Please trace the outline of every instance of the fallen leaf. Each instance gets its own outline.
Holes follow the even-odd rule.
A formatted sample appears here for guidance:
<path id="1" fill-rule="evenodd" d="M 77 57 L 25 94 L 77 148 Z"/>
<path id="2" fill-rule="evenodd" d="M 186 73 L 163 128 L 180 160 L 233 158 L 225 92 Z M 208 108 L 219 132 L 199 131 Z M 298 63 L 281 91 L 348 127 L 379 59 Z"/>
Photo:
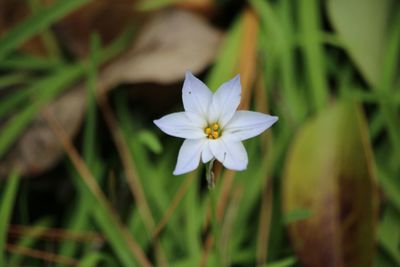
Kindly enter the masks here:
<path id="1" fill-rule="evenodd" d="M 38 174 L 54 166 L 63 155 L 63 150 L 57 138 L 49 127 L 43 116 L 39 114 L 37 118 L 32 123 L 25 131 L 6 158 L 0 162 L 0 176 L 6 175 L 17 165 L 23 174 L 33 175 Z M 64 128 L 69 136 L 74 137 L 81 126 L 86 106 L 86 94 L 83 87 L 79 86 L 65 94 L 47 106 L 48 110 L 60 123 Z"/>
<path id="2" fill-rule="evenodd" d="M 216 55 L 221 38 L 221 33 L 209 25 L 203 18 L 185 10 L 173 9 L 168 9 L 157 14 L 141 29 L 141 33 L 138 37 L 130 50 L 103 70 L 101 79 L 102 89 L 106 91 L 120 83 L 156 82 L 154 83 L 167 84 L 181 80 L 187 70 L 197 73 L 201 71 L 212 62 Z"/>
<path id="3" fill-rule="evenodd" d="M 360 108 L 353 103 L 344 103 L 338 103 L 324 111 L 315 119 L 309 122 L 298 132 L 288 154 L 285 169 L 283 188 L 283 207 L 285 214 L 294 214 L 297 210 L 307 211 L 308 216 L 294 222 L 289 222 L 289 232 L 297 255 L 303 266 L 310 267 L 330 266 L 365 267 L 372 266 L 373 259 L 377 216 L 378 199 L 376 187 L 376 177 L 373 165 L 372 152 L 368 138 L 366 121 Z"/>

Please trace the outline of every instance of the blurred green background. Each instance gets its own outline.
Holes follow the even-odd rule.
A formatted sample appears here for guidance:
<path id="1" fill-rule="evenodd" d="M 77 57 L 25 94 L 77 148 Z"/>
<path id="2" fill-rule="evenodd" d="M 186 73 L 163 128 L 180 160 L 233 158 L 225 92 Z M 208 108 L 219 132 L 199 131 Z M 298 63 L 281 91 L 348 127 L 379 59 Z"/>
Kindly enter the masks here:
<path id="1" fill-rule="evenodd" d="M 141 0 L 0 0 L 0 266 L 161 266 L 165 267 L 206 266 L 316 267 L 327 266 L 381 267 L 400 266 L 400 4 L 398 0 Z M 214 190 L 208 190 L 203 165 L 189 175 L 172 176 L 181 140 L 165 135 L 152 124 L 153 120 L 171 112 L 182 110 L 181 91 L 185 70 L 190 70 L 215 91 L 219 85 L 239 73 L 243 89 L 240 109 L 250 109 L 279 116 L 279 122 L 261 136 L 245 142 L 249 158 L 248 170 L 241 172 L 227 171 L 217 164 L 214 169 L 217 180 Z"/>

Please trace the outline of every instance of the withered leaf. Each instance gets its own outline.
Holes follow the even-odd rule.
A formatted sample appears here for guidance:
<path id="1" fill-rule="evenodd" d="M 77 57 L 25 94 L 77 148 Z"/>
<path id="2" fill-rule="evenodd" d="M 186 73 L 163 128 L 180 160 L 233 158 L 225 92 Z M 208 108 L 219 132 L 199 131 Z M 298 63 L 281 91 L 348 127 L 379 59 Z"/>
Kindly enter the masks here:
<path id="1" fill-rule="evenodd" d="M 286 215 L 301 210 L 308 210 L 312 216 L 305 219 L 296 221 L 289 224 L 289 232 L 296 252 L 303 266 L 310 267 L 330 266 L 339 267 L 365 267 L 372 266 L 374 247 L 378 197 L 375 182 L 376 178 L 373 165 L 371 148 L 368 139 L 366 122 L 361 109 L 353 103 L 338 103 L 304 126 L 298 133 L 290 149 L 285 168 L 283 191 L 283 207 Z"/>
<path id="2" fill-rule="evenodd" d="M 18 166 L 24 174 L 34 175 L 52 167 L 56 164 L 63 154 L 63 150 L 57 138 L 42 115 L 40 113 L 38 116 L 26 130 L 11 151 L 4 160 L 0 161 L 0 175 L 5 176 L 14 166 Z M 79 86 L 65 94 L 47 106 L 49 112 L 56 118 L 66 131 L 69 136 L 73 137 L 79 129 L 82 122 L 86 106 L 86 94 L 83 87 Z"/>
<path id="3" fill-rule="evenodd" d="M 177 9 L 170 9 L 159 12 L 143 27 L 140 34 L 130 50 L 110 65 L 104 69 L 101 79 L 103 89 L 108 90 L 116 85 L 120 83 L 155 82 L 155 83 L 166 84 L 181 80 L 186 70 L 189 70 L 195 73 L 199 72 L 212 62 L 216 55 L 221 38 L 220 32 L 208 25 L 203 18 L 188 11 Z"/>

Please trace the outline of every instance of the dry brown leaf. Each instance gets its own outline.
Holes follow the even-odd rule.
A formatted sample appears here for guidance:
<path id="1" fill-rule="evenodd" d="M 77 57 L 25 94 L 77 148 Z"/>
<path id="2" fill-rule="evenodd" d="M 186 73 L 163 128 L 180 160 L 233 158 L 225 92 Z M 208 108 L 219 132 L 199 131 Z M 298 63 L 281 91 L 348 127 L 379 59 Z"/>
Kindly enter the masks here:
<path id="1" fill-rule="evenodd" d="M 40 114 L 26 130 L 14 147 L 4 160 L 0 162 L 0 175 L 2 176 L 8 173 L 14 166 L 18 166 L 24 174 L 34 175 L 39 173 L 52 167 L 56 164 L 63 154 L 63 150 L 56 137 L 41 114 Z M 79 86 L 68 92 L 52 103 L 47 107 L 49 112 L 56 118 L 65 129 L 69 136 L 73 137 L 80 128 L 83 118 L 86 106 L 86 97 L 84 88 Z"/>
<path id="2" fill-rule="evenodd" d="M 132 48 L 113 63 L 103 70 L 101 82 L 103 89 L 108 90 L 116 85 L 120 83 L 154 82 L 162 84 L 166 84 L 178 81 L 182 79 L 186 70 L 196 73 L 201 71 L 212 62 L 216 55 L 221 38 L 221 33 L 207 24 L 201 17 L 184 10 L 172 9 L 162 11 L 154 16 L 143 28 L 140 35 L 136 40 Z"/>

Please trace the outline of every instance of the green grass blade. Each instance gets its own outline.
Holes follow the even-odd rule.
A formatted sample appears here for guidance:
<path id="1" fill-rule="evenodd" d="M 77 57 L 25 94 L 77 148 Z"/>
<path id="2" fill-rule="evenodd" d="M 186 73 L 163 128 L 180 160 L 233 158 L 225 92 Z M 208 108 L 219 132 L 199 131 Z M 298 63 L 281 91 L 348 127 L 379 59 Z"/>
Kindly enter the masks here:
<path id="1" fill-rule="evenodd" d="M 46 104 L 56 96 L 64 89 L 75 81 L 84 72 L 83 65 L 79 64 L 77 65 L 70 66 L 60 71 L 52 77 L 45 79 L 34 85 L 36 88 L 46 88 L 46 90 L 42 90 L 40 94 L 36 94 L 35 102 L 25 108 L 6 123 L 0 134 L 0 156 L 4 155 L 8 148 L 13 144 L 15 140 L 31 121 L 45 104 Z M 32 91 L 28 87 L 27 91 Z"/>
<path id="2" fill-rule="evenodd" d="M 22 238 L 18 241 L 17 246 L 26 248 L 30 248 L 34 246 L 34 245 L 38 239 L 36 238 L 39 236 L 44 232 L 46 231 L 46 227 L 50 226 L 51 222 L 52 221 L 48 218 L 43 218 L 45 219 L 41 219 L 35 223 L 30 234 L 26 236 L 22 236 Z M 22 254 L 16 254 L 18 253 L 10 255 L 8 262 L 8 266 L 21 266 L 22 262 L 23 261 L 25 256 Z"/>
<path id="3" fill-rule="evenodd" d="M 87 60 L 83 61 L 74 65 L 70 65 L 56 71 L 56 73 L 37 82 L 17 95 L 9 97 L 13 100 L 2 102 L 0 106 L 0 115 L 2 115 L 19 104 L 31 97 L 34 102 L 26 107 L 12 118 L 2 129 L 0 133 L 0 157 L 5 153 L 19 135 L 33 119 L 43 106 L 53 99 L 63 90 L 67 88 L 82 76 L 85 72 L 87 64 Z M 103 50 L 99 56 L 99 64 L 103 63 L 116 55 L 126 47 L 132 37 L 132 30 L 129 30 L 109 46 Z"/>
<path id="4" fill-rule="evenodd" d="M 291 257 L 278 261 L 271 263 L 266 264 L 264 267 L 288 267 L 292 266 L 296 263 L 296 259 L 294 257 Z"/>
<path id="5" fill-rule="evenodd" d="M 99 47 L 100 49 L 99 38 L 96 36 L 92 38 L 91 45 L 92 46 L 90 59 L 87 76 L 87 112 L 85 126 L 83 136 L 83 157 L 88 166 L 95 175 L 95 177 L 101 177 L 103 171 L 100 162 L 102 161 L 97 157 L 96 148 L 96 131 L 97 123 L 95 93 Z M 75 209 L 69 220 L 68 229 L 78 231 L 86 231 L 89 227 L 90 200 L 86 194 L 86 190 L 82 189 L 83 184 L 79 181 L 79 177 L 75 177 L 78 174 L 74 174 L 76 183 L 75 183 L 79 193 L 77 201 L 78 202 L 77 209 Z M 78 243 L 67 241 L 69 242 L 64 242 L 60 248 L 60 255 L 69 257 L 73 257 L 79 247 Z"/>
<path id="6" fill-rule="evenodd" d="M 78 266 L 79 267 L 94 267 L 99 266 L 100 263 L 103 262 L 104 266 L 113 267 L 111 266 L 116 266 L 116 265 L 111 258 L 107 255 L 103 253 L 97 252 L 93 252 L 84 256 Z"/>
<path id="7" fill-rule="evenodd" d="M 7 239 L 8 226 L 10 222 L 10 219 L 12 212 L 20 179 L 19 173 L 17 170 L 13 170 L 8 178 L 7 183 L 1 198 L 0 207 L 0 266 L 6 266 L 5 261 L 6 261 L 5 256 L 5 250 Z"/>
<path id="8" fill-rule="evenodd" d="M 58 68 L 63 66 L 63 62 L 61 60 L 52 58 L 40 58 L 35 56 L 27 55 L 14 55 L 1 60 L 0 61 L 0 69 L 3 70 L 19 70 L 17 71 L 26 70 L 39 71 L 50 70 L 54 70 Z"/>
<path id="9" fill-rule="evenodd" d="M 234 24 L 230 30 L 222 46 L 212 69 L 206 80 L 206 83 L 211 90 L 215 92 L 221 84 L 234 76 L 234 72 L 237 67 L 240 53 L 239 52 L 242 41 L 241 39 L 244 27 L 243 26 L 243 20 L 241 16 Z"/>
<path id="10" fill-rule="evenodd" d="M 23 73 L 13 73 L 13 74 L 2 76 L 4 77 L 0 77 L 0 92 L 7 87 L 26 83 L 30 79 L 28 75 Z"/>
<path id="11" fill-rule="evenodd" d="M 329 94 L 326 83 L 323 48 L 320 42 L 321 37 L 319 35 L 320 20 L 319 15 L 320 12 L 319 7 L 319 1 L 315 0 L 310 0 L 308 1 L 303 1 L 299 2 L 300 7 L 299 9 L 300 23 L 302 30 L 303 51 L 305 58 L 308 77 L 309 75 L 309 84 L 311 88 L 311 94 L 313 99 L 314 109 L 319 112 L 327 103 Z"/>
<path id="12" fill-rule="evenodd" d="M 39 32 L 47 28 L 52 24 L 69 13 L 75 10 L 90 1 L 88 0 L 58 0 L 56 3 L 48 7 L 44 8 L 21 23 L 6 33 L 2 38 L 0 42 L 0 60 L 2 60 L 7 54 L 11 52 L 24 42 Z"/>
<path id="13" fill-rule="evenodd" d="M 167 7 L 184 1 L 185 0 L 141 0 L 143 1 L 139 1 L 135 6 L 135 9 L 139 11 L 150 11 L 159 9 Z"/>

